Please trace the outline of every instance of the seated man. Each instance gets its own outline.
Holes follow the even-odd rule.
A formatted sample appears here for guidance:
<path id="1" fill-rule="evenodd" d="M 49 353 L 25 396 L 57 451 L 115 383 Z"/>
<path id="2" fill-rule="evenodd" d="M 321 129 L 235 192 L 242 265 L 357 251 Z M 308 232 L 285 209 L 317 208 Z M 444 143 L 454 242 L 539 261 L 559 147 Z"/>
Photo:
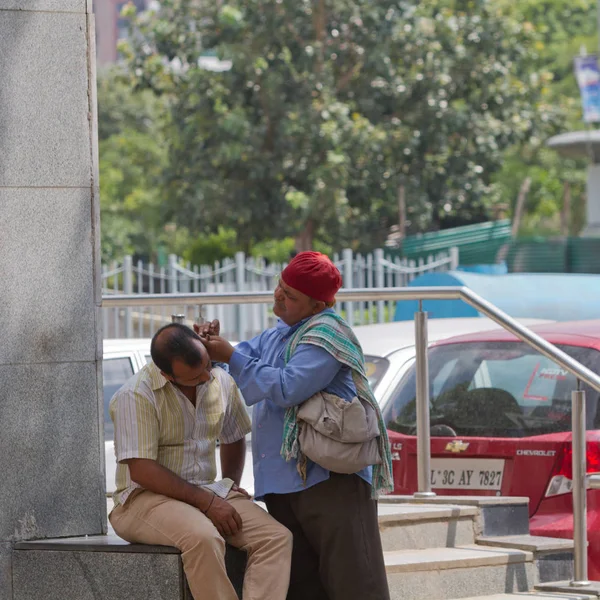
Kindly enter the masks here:
<path id="1" fill-rule="evenodd" d="M 249 553 L 242 598 L 250 600 L 284 600 L 288 591 L 292 545 L 291 533 L 250 500 L 245 491 L 238 487 L 245 460 L 245 435 L 250 431 L 250 424 L 240 392 L 231 377 L 218 367 L 211 368 L 210 358 L 198 335 L 183 324 L 170 324 L 158 331 L 152 339 L 151 352 L 153 361 L 134 376 L 115 394 L 110 404 L 110 414 L 115 426 L 115 448 L 117 463 L 115 506 L 109 518 L 116 533 L 129 542 L 175 546 L 181 551 L 183 565 L 194 600 L 238 600 L 225 568 L 225 542 Z M 216 482 L 215 446 L 219 439 L 223 480 Z"/>

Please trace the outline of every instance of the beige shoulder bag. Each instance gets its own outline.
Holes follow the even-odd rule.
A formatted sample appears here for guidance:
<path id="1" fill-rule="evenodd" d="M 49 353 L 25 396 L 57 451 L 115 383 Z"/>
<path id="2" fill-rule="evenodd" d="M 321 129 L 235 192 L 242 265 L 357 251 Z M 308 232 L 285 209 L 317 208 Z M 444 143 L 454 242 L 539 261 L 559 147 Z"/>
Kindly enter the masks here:
<path id="1" fill-rule="evenodd" d="M 300 405 L 297 416 L 299 431 L 298 439 L 301 451 L 312 461 L 333 472 L 347 474 L 355 473 L 368 466 L 382 463 L 377 438 L 380 434 L 375 411 L 370 404 L 355 397 L 349 402 L 336 395 L 323 392 L 318 392 Z"/>

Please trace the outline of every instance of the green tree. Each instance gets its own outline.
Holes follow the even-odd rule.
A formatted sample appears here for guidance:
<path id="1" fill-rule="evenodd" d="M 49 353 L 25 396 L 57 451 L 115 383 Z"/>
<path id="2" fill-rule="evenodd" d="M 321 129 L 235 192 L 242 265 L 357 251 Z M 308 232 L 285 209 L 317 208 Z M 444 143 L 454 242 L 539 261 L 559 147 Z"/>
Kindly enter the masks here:
<path id="1" fill-rule="evenodd" d="M 384 127 L 388 134 L 382 178 L 375 182 L 388 197 L 387 206 L 394 206 L 393 200 L 403 187 L 408 207 L 409 231 L 440 228 L 486 220 L 493 205 L 499 198 L 492 184 L 494 175 L 502 166 L 506 149 L 523 143 L 535 135 L 554 114 L 554 108 L 548 101 L 545 88 L 552 76 L 539 67 L 536 46 L 539 36 L 534 27 L 520 19 L 512 4 L 504 7 L 486 0 L 439 0 L 421 3 L 403 2 L 386 8 L 385 18 L 377 17 L 368 29 L 377 39 L 389 39 L 390 48 L 383 60 L 373 60 L 363 68 L 354 95 L 363 114 L 372 122 Z"/>
<path id="2" fill-rule="evenodd" d="M 218 232 L 206 235 L 202 235 L 190 242 L 188 246 L 182 253 L 183 257 L 195 265 L 210 265 L 225 258 L 230 258 L 234 256 L 237 250 L 237 233 L 233 230 L 219 227 Z"/>
<path id="3" fill-rule="evenodd" d="M 116 68 L 101 73 L 98 79 L 100 200 L 102 223 L 101 232 L 102 236 L 101 247 L 103 260 L 119 259 L 127 253 L 149 258 L 154 256 L 159 242 L 168 245 L 170 237 L 164 230 L 162 180 L 165 171 L 167 151 L 160 121 L 160 102 L 152 92 L 134 93 L 129 77 L 121 70 Z"/>
<path id="4" fill-rule="evenodd" d="M 531 137 L 543 120 L 551 118 L 551 107 L 542 101 L 546 75 L 539 71 L 535 46 L 538 33 L 507 7 L 496 6 L 488 0 L 458 0 L 402 1 L 393 5 L 381 0 L 235 0 L 225 3 L 197 3 L 191 0 L 165 0 L 158 11 L 149 11 L 135 19 L 131 47 L 124 48 L 136 86 L 162 96 L 169 111 L 171 142 L 166 190 L 169 218 L 193 228 L 215 230 L 217 224 L 237 230 L 243 249 L 260 240 L 294 236 L 297 250 L 311 248 L 315 237 L 337 248 L 348 243 L 357 248 L 381 242 L 397 218 L 400 189 L 407 197 L 409 232 L 486 219 L 490 205 L 496 200 L 491 177 L 501 167 L 504 149 Z M 201 56 L 211 51 L 220 61 L 221 70 L 209 70 Z"/>
<path id="5" fill-rule="evenodd" d="M 586 172 L 582 161 L 560 157 L 557 153 L 541 145 L 535 147 L 529 146 L 507 153 L 502 170 L 497 174 L 495 184 L 499 196 L 506 199 L 514 206 L 524 180 L 529 179 L 529 184 L 519 231 L 520 235 L 525 236 L 566 234 L 577 235 L 583 227 L 585 219 L 585 186 Z M 572 201 L 570 214 L 566 214 L 564 205 L 565 199 Z"/>
<path id="6" fill-rule="evenodd" d="M 564 217 L 569 208 L 564 202 L 570 201 L 570 219 L 569 234 L 577 235 L 585 222 L 585 160 L 565 159 L 545 147 L 546 139 L 556 134 L 584 128 L 579 90 L 574 75 L 573 60 L 584 47 L 588 52 L 595 52 L 597 47 L 596 0 L 526 0 L 516 3 L 506 0 L 506 4 L 513 4 L 521 21 L 534 25 L 539 35 L 536 46 L 538 68 L 551 73 L 552 77 L 546 84 L 545 95 L 554 108 L 554 117 L 546 121 L 540 131 L 526 143 L 513 147 L 506 152 L 503 167 L 494 177 L 495 189 L 501 198 L 514 209 L 521 184 L 528 178 L 531 182 L 520 229 L 520 234 L 557 234 L 567 229 Z"/>
<path id="7" fill-rule="evenodd" d="M 551 72 L 553 76 L 550 91 L 553 97 L 561 102 L 575 100 L 579 109 L 579 97 L 573 71 L 573 58 L 580 53 L 582 46 L 589 53 L 597 52 L 598 38 L 596 14 L 597 8 L 597 0 L 523 0 L 515 4 L 511 0 L 500 0 L 508 5 L 513 3 L 520 19 L 531 24 L 535 27 L 539 34 L 536 48 L 540 65 Z"/>
<path id="8" fill-rule="evenodd" d="M 126 129 L 148 134 L 152 134 L 158 129 L 161 112 L 160 102 L 152 92 L 139 90 L 134 93 L 133 83 L 127 71 L 118 65 L 99 70 L 97 81 L 98 115 L 98 136 L 100 141 L 107 139 L 113 135 L 120 134 Z"/>
<path id="9" fill-rule="evenodd" d="M 100 161 L 100 194 L 102 221 L 102 253 L 105 260 L 127 254 L 134 254 L 152 258 L 163 231 L 161 216 L 162 193 L 157 184 L 161 179 L 165 161 L 165 152 L 155 137 L 127 128 L 120 133 L 113 135 L 101 142 L 99 147 Z"/>

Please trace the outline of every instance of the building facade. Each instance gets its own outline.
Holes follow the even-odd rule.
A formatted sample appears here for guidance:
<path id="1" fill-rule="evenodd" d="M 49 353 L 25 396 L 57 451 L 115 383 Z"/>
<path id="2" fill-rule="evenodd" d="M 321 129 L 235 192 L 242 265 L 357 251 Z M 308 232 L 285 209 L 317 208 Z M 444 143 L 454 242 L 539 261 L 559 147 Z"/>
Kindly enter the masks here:
<path id="1" fill-rule="evenodd" d="M 94 0 L 94 8 L 96 27 L 96 53 L 98 66 L 107 66 L 118 61 L 118 55 L 117 46 L 119 41 L 127 37 L 127 33 L 128 21 L 120 17 L 123 6 L 129 3 L 127 0 Z M 147 4 L 146 0 L 132 0 L 138 10 L 144 10 Z"/>

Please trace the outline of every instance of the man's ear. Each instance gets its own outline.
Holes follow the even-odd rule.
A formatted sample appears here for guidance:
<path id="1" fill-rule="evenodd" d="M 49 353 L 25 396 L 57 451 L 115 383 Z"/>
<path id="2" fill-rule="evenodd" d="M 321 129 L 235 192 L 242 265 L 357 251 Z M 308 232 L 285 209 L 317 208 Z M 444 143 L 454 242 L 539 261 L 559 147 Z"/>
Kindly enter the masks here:
<path id="1" fill-rule="evenodd" d="M 327 308 L 327 306 L 325 302 L 317 300 L 315 303 L 312 314 L 315 315 L 321 312 Z"/>
<path id="2" fill-rule="evenodd" d="M 171 375 L 169 375 L 161 370 L 160 373 L 164 378 L 171 382 L 172 382 L 173 379 Z"/>

